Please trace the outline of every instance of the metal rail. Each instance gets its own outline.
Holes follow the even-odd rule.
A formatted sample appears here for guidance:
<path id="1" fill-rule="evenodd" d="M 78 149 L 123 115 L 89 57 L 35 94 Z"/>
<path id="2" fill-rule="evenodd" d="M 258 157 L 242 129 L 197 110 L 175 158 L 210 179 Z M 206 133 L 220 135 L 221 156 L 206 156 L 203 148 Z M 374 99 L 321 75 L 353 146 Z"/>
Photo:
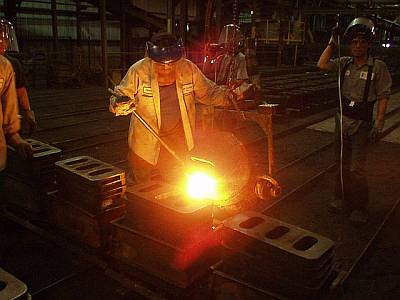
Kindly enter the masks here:
<path id="1" fill-rule="evenodd" d="M 40 128 L 34 132 L 39 133 L 40 133 L 48 131 L 62 129 L 68 127 L 72 127 L 90 123 L 108 120 L 114 119 L 116 117 L 112 116 L 108 116 L 110 117 L 98 118 L 98 117 L 96 118 L 84 120 L 77 122 L 69 124 L 56 126 L 44 128 Z"/>
<path id="2" fill-rule="evenodd" d="M 42 116 L 37 119 L 41 120 L 47 120 L 61 118 L 66 117 L 83 115 L 88 114 L 108 111 L 108 108 L 98 108 L 94 109 L 82 110 L 80 111 L 70 112 L 58 114 L 50 114 Z"/>

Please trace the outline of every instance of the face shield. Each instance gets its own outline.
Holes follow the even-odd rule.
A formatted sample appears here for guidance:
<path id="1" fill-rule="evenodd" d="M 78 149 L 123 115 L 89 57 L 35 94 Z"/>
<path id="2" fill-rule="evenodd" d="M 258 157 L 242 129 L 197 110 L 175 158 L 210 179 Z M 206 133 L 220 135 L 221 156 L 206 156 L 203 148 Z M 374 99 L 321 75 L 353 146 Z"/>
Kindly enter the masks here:
<path id="1" fill-rule="evenodd" d="M 19 50 L 16 35 L 15 29 L 11 22 L 8 21 L 4 19 L 0 19 L 0 49 L 2 54 L 6 51 L 13 51 L 18 52 Z"/>
<path id="2" fill-rule="evenodd" d="M 372 40 L 375 34 L 375 27 L 373 22 L 369 18 L 363 17 L 358 17 L 351 22 L 346 29 L 344 33 L 344 37 L 345 39 L 350 41 L 355 38 L 359 36 L 360 36 L 369 41 L 373 41 Z"/>
<path id="3" fill-rule="evenodd" d="M 177 61 L 184 56 L 184 46 L 182 40 L 178 39 L 174 36 L 170 34 L 164 34 L 153 37 L 151 41 L 146 42 L 146 52 L 148 56 L 153 60 L 157 62 L 166 64 Z"/>
<path id="4" fill-rule="evenodd" d="M 243 46 L 244 40 L 243 34 L 241 32 L 239 26 L 233 24 L 229 24 L 224 26 L 220 34 L 218 42 L 219 45 L 223 45 L 226 47 L 233 46 L 241 48 Z"/>

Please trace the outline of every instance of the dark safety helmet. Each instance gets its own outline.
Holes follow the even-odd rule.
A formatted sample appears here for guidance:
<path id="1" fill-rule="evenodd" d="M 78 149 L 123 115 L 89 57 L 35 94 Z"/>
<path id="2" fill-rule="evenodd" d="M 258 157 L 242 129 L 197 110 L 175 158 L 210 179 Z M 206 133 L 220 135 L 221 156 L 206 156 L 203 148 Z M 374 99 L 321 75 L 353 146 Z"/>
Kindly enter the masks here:
<path id="1" fill-rule="evenodd" d="M 19 51 L 18 44 L 16 36 L 15 29 L 12 23 L 5 19 L 0 19 L 0 47 L 2 51 L 14 51 L 18 52 Z"/>
<path id="2" fill-rule="evenodd" d="M 359 17 L 357 18 L 356 18 L 349 24 L 344 33 L 344 37 L 349 40 L 353 39 L 358 36 L 362 36 L 364 38 L 370 41 L 372 41 L 373 38 L 375 34 L 375 27 L 373 21 L 366 17 Z"/>
<path id="3" fill-rule="evenodd" d="M 161 33 L 153 36 L 151 41 L 146 42 L 146 52 L 148 57 L 157 62 L 162 63 L 169 63 L 174 62 L 178 60 L 184 56 L 184 51 L 185 51 L 182 39 L 178 38 L 172 34 L 168 33 Z"/>

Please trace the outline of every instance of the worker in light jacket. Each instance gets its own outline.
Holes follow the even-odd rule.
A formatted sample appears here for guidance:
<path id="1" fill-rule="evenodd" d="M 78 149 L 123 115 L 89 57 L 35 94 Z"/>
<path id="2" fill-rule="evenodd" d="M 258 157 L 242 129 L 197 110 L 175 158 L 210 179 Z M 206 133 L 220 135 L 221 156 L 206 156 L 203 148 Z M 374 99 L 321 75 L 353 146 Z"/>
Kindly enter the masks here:
<path id="1" fill-rule="evenodd" d="M 114 92 L 121 97 L 110 96 L 110 111 L 118 115 L 125 115 L 131 113 L 134 109 L 180 157 L 185 157 L 194 147 L 195 118 L 196 114 L 195 101 L 210 105 L 229 106 L 236 96 L 228 88 L 217 85 L 205 77 L 196 65 L 184 57 L 184 47 L 182 41 L 171 34 L 161 33 L 154 36 L 146 45 L 147 56 L 131 66 L 119 85 L 114 88 Z M 176 160 L 161 146 L 159 142 L 133 114 L 132 114 L 128 138 L 129 146 L 128 159 L 136 182 L 141 182 L 149 179 L 151 173 L 154 169 L 158 169 L 165 180 L 173 181 L 181 172 Z M 122 97 L 126 97 L 127 101 L 119 101 Z"/>
<path id="2" fill-rule="evenodd" d="M 31 158 L 33 154 L 31 146 L 19 136 L 20 124 L 18 116 L 18 110 L 17 95 L 15 83 L 15 77 L 11 63 L 2 55 L 0 55 L 0 98 L 1 102 L 0 109 L 0 187 L 0 195 L 4 195 L 1 185 L 4 183 L 4 171 L 6 164 L 7 144 L 15 148 L 16 152 L 24 159 Z M 1 18 L 0 23 L 0 51 L 5 52 L 1 49 L 7 49 L 14 40 L 15 38 L 14 29 L 11 23 Z M 2 204 L 0 199 L 0 205 Z"/>

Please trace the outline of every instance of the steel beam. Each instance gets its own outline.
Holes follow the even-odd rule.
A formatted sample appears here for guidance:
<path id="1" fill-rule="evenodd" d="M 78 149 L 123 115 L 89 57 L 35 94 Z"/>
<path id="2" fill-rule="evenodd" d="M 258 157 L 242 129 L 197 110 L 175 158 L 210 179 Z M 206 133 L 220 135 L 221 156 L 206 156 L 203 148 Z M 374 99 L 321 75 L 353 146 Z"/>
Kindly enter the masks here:
<path id="1" fill-rule="evenodd" d="M 56 52 L 58 48 L 58 33 L 57 14 L 57 5 L 56 0 L 51 0 L 51 6 L 52 24 L 53 43 L 53 51 Z"/>
<path id="2" fill-rule="evenodd" d="M 182 0 L 180 3 L 180 35 L 184 42 L 185 43 L 186 43 L 187 37 L 187 32 L 186 27 L 188 16 L 188 0 Z"/>
<path id="3" fill-rule="evenodd" d="M 349 15 L 372 14 L 387 15 L 398 16 L 400 13 L 400 7 L 395 7 L 387 8 L 381 7 L 383 8 L 305 8 L 301 10 L 304 15 L 335 15 L 339 14 L 344 15 Z"/>
<path id="4" fill-rule="evenodd" d="M 81 9 L 81 5 L 80 0 L 77 0 L 76 3 L 76 38 L 77 46 L 80 47 L 81 45 Z"/>
<path id="5" fill-rule="evenodd" d="M 107 28 L 106 7 L 106 0 L 99 0 L 99 11 L 101 27 L 101 46 L 102 58 L 102 62 L 104 81 L 104 87 L 107 88 L 108 86 L 108 69 L 107 48 Z"/>

